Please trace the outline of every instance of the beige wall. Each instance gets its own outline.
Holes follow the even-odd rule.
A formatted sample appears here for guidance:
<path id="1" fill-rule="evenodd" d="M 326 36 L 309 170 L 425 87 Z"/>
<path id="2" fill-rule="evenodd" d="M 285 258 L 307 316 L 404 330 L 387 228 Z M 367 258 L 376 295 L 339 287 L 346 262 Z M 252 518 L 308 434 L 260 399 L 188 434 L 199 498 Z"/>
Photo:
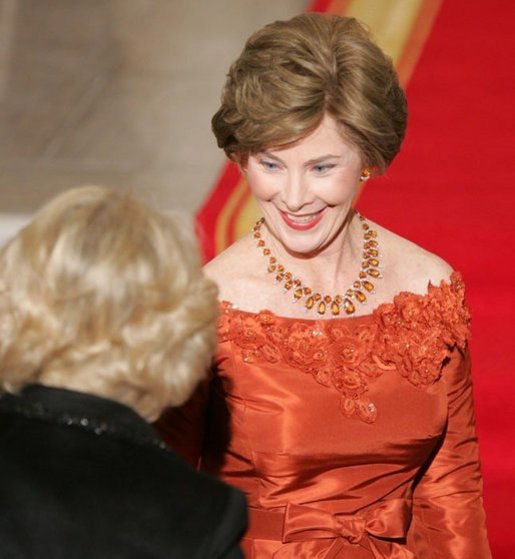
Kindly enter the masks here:
<path id="1" fill-rule="evenodd" d="M 182 208 L 192 213 L 198 208 L 214 181 L 223 159 L 210 132 L 210 119 L 217 106 L 220 91 L 229 64 L 238 54 L 246 37 L 255 29 L 272 20 L 286 18 L 305 10 L 310 1 L 302 0 L 0 0 L 0 238 L 4 237 L 44 201 L 60 190 L 80 184 L 97 183 L 131 189 L 166 207 Z"/>

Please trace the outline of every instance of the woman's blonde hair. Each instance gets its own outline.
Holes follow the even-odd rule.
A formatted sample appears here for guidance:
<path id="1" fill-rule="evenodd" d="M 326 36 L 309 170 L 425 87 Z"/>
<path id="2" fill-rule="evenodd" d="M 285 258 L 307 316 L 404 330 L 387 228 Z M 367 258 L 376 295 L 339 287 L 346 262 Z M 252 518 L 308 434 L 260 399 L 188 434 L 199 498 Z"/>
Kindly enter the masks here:
<path id="1" fill-rule="evenodd" d="M 212 119 L 212 127 L 219 145 L 231 159 L 239 161 L 248 155 L 268 148 L 288 145 L 306 136 L 318 126 L 326 112 L 342 126 L 342 134 L 360 150 L 364 164 L 374 166 L 383 172 L 398 152 L 404 136 L 407 118 L 406 101 L 391 61 L 371 39 L 364 27 L 352 18 L 312 13 L 273 23 L 259 30 L 249 38 L 240 56 L 231 66 L 222 95 L 221 106 Z"/>
<path id="2" fill-rule="evenodd" d="M 215 318 L 217 311 L 217 290 L 215 284 L 203 276 L 192 234 L 178 221 L 159 213 L 128 195 L 98 187 L 83 187 L 68 191 L 58 196 L 40 210 L 31 222 L 0 251 L 0 387 L 14 393 L 31 382 L 88 392 L 116 400 L 130 406 L 148 420 L 155 420 L 166 406 L 183 404 L 206 372 L 215 346 Z"/>

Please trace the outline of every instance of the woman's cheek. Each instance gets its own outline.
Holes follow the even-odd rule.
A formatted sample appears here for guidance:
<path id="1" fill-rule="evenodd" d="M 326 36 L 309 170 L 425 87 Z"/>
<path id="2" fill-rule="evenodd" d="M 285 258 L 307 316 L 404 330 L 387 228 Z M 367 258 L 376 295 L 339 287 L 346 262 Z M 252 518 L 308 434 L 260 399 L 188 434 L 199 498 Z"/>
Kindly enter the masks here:
<path id="1" fill-rule="evenodd" d="M 251 191 L 256 198 L 260 200 L 269 200 L 275 197 L 280 189 L 280 182 L 278 177 L 274 177 L 258 175 L 255 173 L 249 173 L 247 176 L 247 180 Z"/>
<path id="2" fill-rule="evenodd" d="M 358 184 L 357 182 L 347 180 L 343 180 L 339 177 L 335 177 L 325 183 L 325 185 L 319 185 L 318 192 L 318 197 L 324 201 L 327 205 L 332 206 L 345 205 L 351 202 L 355 195 L 357 190 Z"/>

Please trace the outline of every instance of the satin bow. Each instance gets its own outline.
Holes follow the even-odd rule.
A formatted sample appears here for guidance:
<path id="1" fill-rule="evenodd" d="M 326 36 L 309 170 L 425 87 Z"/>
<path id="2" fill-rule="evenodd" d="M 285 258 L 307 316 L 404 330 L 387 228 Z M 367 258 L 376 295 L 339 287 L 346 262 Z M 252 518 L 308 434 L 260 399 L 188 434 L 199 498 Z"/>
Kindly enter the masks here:
<path id="1" fill-rule="evenodd" d="M 375 544 L 371 541 L 370 536 L 374 538 L 400 539 L 405 538 L 411 517 L 411 510 L 408 502 L 403 499 L 392 499 L 380 503 L 375 507 L 353 515 L 334 515 L 329 512 L 305 506 L 289 504 L 286 509 L 283 530 L 283 543 L 315 539 L 335 539 L 324 555 L 324 559 L 336 558 L 348 543 L 361 546 L 371 552 L 373 557 L 381 557 L 380 553 Z"/>

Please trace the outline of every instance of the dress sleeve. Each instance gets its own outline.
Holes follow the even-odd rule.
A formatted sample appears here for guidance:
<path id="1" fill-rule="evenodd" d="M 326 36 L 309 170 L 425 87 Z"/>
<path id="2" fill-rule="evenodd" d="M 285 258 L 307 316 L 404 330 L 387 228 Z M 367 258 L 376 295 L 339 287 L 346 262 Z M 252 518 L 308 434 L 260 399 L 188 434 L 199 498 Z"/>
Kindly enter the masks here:
<path id="1" fill-rule="evenodd" d="M 169 408 L 165 410 L 154 426 L 160 436 L 167 444 L 177 454 L 197 469 L 199 467 L 205 431 L 207 411 L 211 379 L 208 379 L 199 384 L 191 398 L 183 405 L 177 408 Z"/>
<path id="2" fill-rule="evenodd" d="M 482 496 L 482 484 L 475 427 L 469 353 L 467 347 L 463 350 L 455 346 L 442 373 L 442 380 L 448 386 L 448 419 L 446 432 L 441 444 L 430 461 L 414 490 L 414 515 L 407 542 L 418 559 L 448 559 L 452 557 L 472 559 L 491 559 L 491 554 L 487 538 Z"/>

